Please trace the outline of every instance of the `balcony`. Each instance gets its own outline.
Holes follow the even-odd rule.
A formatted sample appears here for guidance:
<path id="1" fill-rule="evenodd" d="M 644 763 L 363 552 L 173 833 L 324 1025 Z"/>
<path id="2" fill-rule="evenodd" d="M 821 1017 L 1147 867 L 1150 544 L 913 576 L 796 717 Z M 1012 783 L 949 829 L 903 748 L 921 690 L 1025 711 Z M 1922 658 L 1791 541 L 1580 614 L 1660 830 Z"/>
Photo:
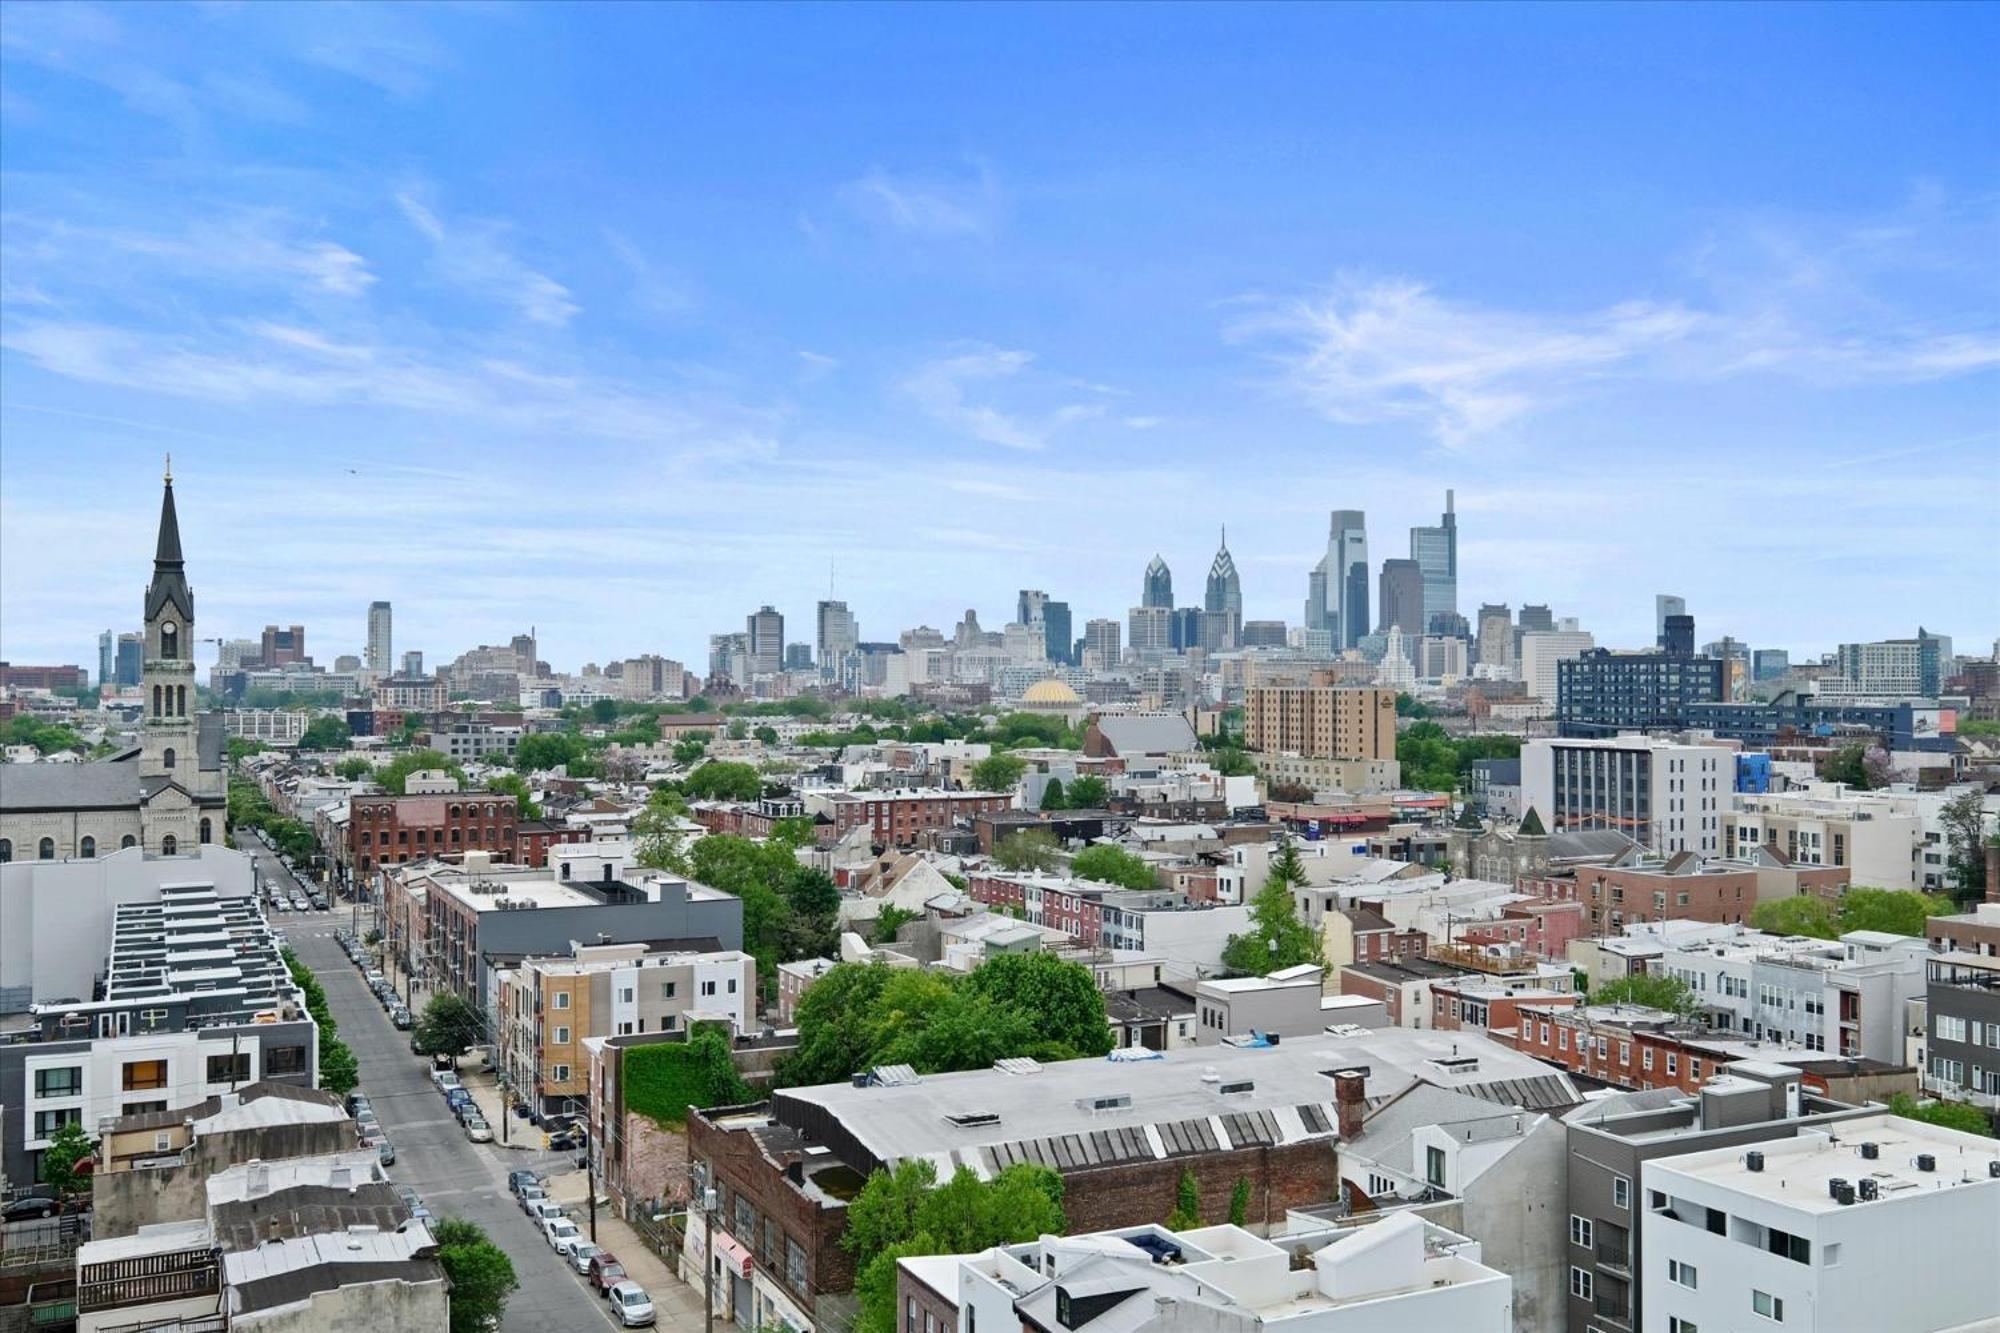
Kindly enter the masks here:
<path id="1" fill-rule="evenodd" d="M 219 1290 L 219 1270 L 212 1252 L 206 1250 L 150 1255 L 85 1266 L 80 1273 L 77 1293 L 79 1314 L 212 1295 Z"/>
<path id="2" fill-rule="evenodd" d="M 1929 1096 L 1943 1100 L 1963 1103 L 1990 1112 L 2000 1111 L 2000 1094 L 1980 1092 L 1927 1073 L 1921 1079 L 1922 1091 Z"/>

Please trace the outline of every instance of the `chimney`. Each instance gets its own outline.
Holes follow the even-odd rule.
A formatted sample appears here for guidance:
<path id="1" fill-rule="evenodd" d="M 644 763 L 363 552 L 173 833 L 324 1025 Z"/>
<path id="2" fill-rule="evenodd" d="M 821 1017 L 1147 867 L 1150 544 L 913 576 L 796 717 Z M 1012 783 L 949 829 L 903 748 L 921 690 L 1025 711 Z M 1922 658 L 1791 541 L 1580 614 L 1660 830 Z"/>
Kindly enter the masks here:
<path id="1" fill-rule="evenodd" d="M 1340 1138 L 1344 1141 L 1351 1141 L 1359 1136 L 1362 1127 L 1366 1072 L 1358 1069 L 1337 1070 L 1334 1075 L 1336 1111 Z"/>

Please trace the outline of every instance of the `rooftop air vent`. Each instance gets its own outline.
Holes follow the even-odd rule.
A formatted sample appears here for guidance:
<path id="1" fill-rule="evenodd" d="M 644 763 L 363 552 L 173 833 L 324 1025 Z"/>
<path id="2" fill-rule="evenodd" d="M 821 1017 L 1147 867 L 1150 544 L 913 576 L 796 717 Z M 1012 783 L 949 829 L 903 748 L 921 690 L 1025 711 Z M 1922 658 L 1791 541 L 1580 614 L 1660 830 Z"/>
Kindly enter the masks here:
<path id="1" fill-rule="evenodd" d="M 948 1114 L 943 1118 L 949 1123 L 960 1128 L 974 1128 L 998 1125 L 1002 1119 L 998 1113 L 988 1112 L 971 1112 L 956 1114 Z"/>
<path id="2" fill-rule="evenodd" d="M 1254 1092 L 1254 1080 L 1239 1080 L 1230 1082 L 1221 1083 L 1218 1090 L 1221 1095 L 1246 1095 Z"/>

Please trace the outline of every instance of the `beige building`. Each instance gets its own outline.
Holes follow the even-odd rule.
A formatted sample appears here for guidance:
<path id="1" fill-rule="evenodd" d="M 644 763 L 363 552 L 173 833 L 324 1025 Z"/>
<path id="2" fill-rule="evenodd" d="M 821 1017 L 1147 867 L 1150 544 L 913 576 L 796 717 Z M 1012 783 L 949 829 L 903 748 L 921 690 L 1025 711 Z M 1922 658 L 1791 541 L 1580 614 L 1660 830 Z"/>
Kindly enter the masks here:
<path id="1" fill-rule="evenodd" d="M 1244 742 L 1249 749 L 1319 758 L 1395 760 L 1396 694 L 1392 689 L 1371 688 L 1258 686 L 1245 691 Z"/>
<path id="2" fill-rule="evenodd" d="M 696 1021 L 726 1021 L 735 1035 L 754 1030 L 757 1020 L 756 963 L 750 955 L 734 950 L 703 953 L 655 950 L 650 942 L 586 945 L 573 942 L 567 955 L 527 958 L 494 974 L 496 1018 L 500 1040 L 499 1064 L 510 1086 L 548 1112 L 561 1110 L 566 1099 L 587 1100 L 590 1059 L 585 1038 L 683 1031 Z"/>
<path id="3" fill-rule="evenodd" d="M 1289 753 L 1260 753 L 1253 756 L 1258 772 L 1269 786 L 1285 784 L 1303 786 L 1316 793 L 1336 791 L 1353 794 L 1374 794 L 1395 791 L 1400 785 L 1400 764 L 1396 759 L 1318 757 Z"/>

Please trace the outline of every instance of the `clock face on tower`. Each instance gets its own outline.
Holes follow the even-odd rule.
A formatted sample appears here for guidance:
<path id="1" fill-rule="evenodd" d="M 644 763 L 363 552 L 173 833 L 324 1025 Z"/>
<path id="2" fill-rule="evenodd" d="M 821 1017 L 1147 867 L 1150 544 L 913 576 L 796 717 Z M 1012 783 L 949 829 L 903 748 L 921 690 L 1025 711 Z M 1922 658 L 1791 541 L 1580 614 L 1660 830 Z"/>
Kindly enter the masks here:
<path id="1" fill-rule="evenodd" d="M 174 659 L 178 657 L 178 629 L 175 623 L 170 620 L 163 623 L 160 630 L 160 654 L 163 659 Z"/>

